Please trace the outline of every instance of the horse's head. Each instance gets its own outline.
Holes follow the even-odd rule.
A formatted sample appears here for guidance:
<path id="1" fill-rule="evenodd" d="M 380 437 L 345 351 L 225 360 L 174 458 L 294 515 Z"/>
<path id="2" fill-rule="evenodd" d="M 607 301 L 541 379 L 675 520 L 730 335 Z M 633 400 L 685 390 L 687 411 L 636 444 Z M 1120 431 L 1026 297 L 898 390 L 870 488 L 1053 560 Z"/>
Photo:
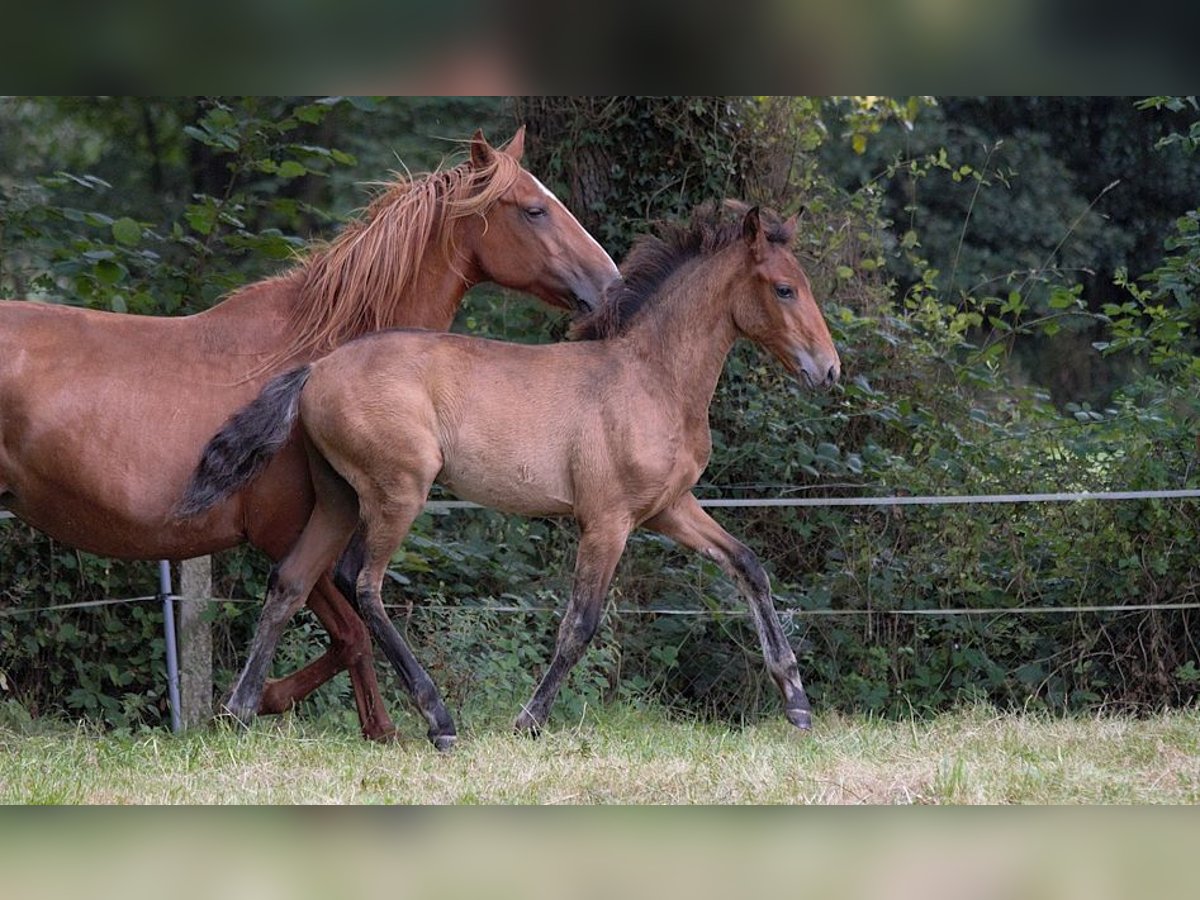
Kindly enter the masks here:
<path id="1" fill-rule="evenodd" d="M 812 387 L 831 387 L 840 376 L 840 360 L 823 315 L 813 296 L 809 280 L 790 249 L 796 226 L 796 216 L 782 222 L 773 213 L 754 207 L 745 212 L 742 224 L 742 235 L 749 277 L 734 310 L 734 320 L 740 331 L 778 357 L 790 373 Z"/>
<path id="2" fill-rule="evenodd" d="M 619 277 L 617 265 L 558 199 L 519 163 L 523 154 L 525 129 L 522 125 L 508 146 L 498 150 L 490 146 L 478 131 L 471 142 L 469 166 L 480 173 L 510 170 L 515 176 L 500 183 L 500 190 L 481 216 L 470 217 L 463 222 L 466 234 L 458 238 L 459 248 L 469 255 L 481 279 L 530 293 L 551 304 L 584 313 L 598 306 L 608 285 Z M 511 162 L 499 166 L 501 154 Z"/>

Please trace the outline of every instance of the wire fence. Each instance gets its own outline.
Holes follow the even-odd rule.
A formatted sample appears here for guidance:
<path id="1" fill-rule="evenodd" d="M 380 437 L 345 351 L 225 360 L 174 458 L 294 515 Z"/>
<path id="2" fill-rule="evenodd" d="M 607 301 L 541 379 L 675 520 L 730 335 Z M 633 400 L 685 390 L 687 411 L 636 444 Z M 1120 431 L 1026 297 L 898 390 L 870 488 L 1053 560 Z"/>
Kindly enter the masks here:
<path id="1" fill-rule="evenodd" d="M 855 497 L 828 497 L 712 498 L 699 500 L 701 507 L 718 508 L 935 506 L 1129 501 L 1134 500 L 1191 500 L 1200 498 L 1200 489 L 1172 489 L 1166 490 L 940 495 L 898 495 Z M 964 608 L 879 609 L 875 608 L 834 609 L 783 609 L 778 613 L 784 618 L 877 616 L 981 616 L 1054 615 L 1115 612 L 1120 613 L 1200 609 L 1198 602 Z M 512 614 L 552 614 L 562 612 L 558 607 L 492 604 L 474 605 L 424 603 L 419 606 L 389 605 L 392 609 L 418 609 L 425 613 L 443 611 Z M 5 610 L 0 610 L 0 618 L 66 610 L 102 607 L 163 600 L 162 594 L 126 598 L 114 598 Z M 614 607 L 609 610 L 618 615 L 688 616 L 709 618 L 742 617 L 749 615 L 747 610 L 729 609 L 681 609 L 646 607 Z M 440 513 L 486 508 L 472 502 L 457 500 L 432 500 L 426 503 L 426 512 Z M 214 603 L 260 603 L 262 598 L 207 598 Z M 11 512 L 0 510 L 0 520 L 15 518 Z"/>

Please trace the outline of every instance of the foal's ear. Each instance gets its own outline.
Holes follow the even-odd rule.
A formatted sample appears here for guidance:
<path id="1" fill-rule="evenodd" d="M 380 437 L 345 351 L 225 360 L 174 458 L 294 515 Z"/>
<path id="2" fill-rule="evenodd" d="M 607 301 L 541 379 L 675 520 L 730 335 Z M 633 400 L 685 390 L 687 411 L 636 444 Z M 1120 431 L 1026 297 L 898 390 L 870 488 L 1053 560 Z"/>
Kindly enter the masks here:
<path id="1" fill-rule="evenodd" d="M 790 243 L 794 237 L 796 230 L 800 213 L 796 212 L 783 223 L 783 227 L 787 243 Z"/>
<path id="2" fill-rule="evenodd" d="M 515 161 L 520 162 L 523 156 L 526 130 L 526 125 L 521 125 L 513 137 L 502 150 Z"/>
<path id="3" fill-rule="evenodd" d="M 487 142 L 484 137 L 481 129 L 477 129 L 470 142 L 470 163 L 473 168 L 480 169 L 485 168 L 493 162 L 495 151 Z"/>
<path id="4" fill-rule="evenodd" d="M 751 250 L 756 261 L 761 261 L 767 249 L 767 238 L 762 226 L 759 206 L 754 206 L 746 214 L 743 220 L 742 231 L 743 238 Z"/>
<path id="5" fill-rule="evenodd" d="M 754 206 L 747 211 L 743 219 L 742 230 L 742 234 L 745 241 L 749 244 L 754 245 L 757 237 L 761 231 L 760 210 L 759 206 Z"/>

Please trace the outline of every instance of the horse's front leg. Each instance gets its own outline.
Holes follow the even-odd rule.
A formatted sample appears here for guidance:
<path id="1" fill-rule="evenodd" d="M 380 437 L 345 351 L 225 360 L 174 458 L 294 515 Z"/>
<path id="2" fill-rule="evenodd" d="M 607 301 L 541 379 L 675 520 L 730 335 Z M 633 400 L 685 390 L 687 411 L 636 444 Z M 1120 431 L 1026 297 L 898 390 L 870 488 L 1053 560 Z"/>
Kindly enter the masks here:
<path id="1" fill-rule="evenodd" d="M 754 553 L 715 522 L 690 493 L 682 496 L 676 503 L 642 525 L 647 528 L 660 533 L 716 561 L 735 582 L 748 604 L 768 669 L 783 696 L 785 713 L 789 721 L 798 728 L 806 730 L 811 727 L 810 705 L 802 685 L 795 656 L 786 639 L 771 597 L 769 579 Z"/>
<path id="2" fill-rule="evenodd" d="M 518 731 L 536 735 L 547 720 L 550 708 L 566 676 L 583 655 L 599 625 L 602 603 L 616 566 L 623 552 L 630 528 L 625 524 L 585 525 L 581 522 L 581 535 L 576 562 L 572 594 L 559 627 L 554 655 L 532 697 L 516 718 L 514 728 Z"/>

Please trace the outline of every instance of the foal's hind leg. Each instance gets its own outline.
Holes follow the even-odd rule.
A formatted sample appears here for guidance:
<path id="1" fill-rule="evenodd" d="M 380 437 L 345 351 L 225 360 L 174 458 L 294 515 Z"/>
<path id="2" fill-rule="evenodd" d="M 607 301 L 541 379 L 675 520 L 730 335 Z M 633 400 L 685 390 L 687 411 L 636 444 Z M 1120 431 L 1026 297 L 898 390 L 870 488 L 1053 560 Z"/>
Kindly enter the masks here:
<path id="1" fill-rule="evenodd" d="M 623 524 L 585 525 L 581 524 L 581 536 L 577 554 L 572 594 L 559 627 L 554 655 L 531 699 L 522 709 L 514 724 L 514 729 L 535 735 L 546 722 L 550 708 L 566 676 L 583 655 L 599 624 L 603 599 L 628 537 L 629 528 Z"/>
<path id="2" fill-rule="evenodd" d="M 748 604 L 768 669 L 783 697 L 786 718 L 796 727 L 805 730 L 811 727 L 810 706 L 802 685 L 795 656 L 785 636 L 772 601 L 768 577 L 753 552 L 727 532 L 706 513 L 691 494 L 685 494 L 671 507 L 644 523 L 643 527 L 659 532 L 716 561 L 735 582 Z"/>
<path id="3" fill-rule="evenodd" d="M 354 530 L 357 513 L 352 492 L 344 485 L 344 493 L 318 499 L 308 522 L 295 545 L 272 571 L 266 601 L 253 637 L 249 656 L 226 705 L 228 711 L 244 723 L 248 723 L 261 705 L 267 673 L 284 626 L 304 602 L 319 577 L 328 570 Z"/>
<path id="4" fill-rule="evenodd" d="M 358 608 L 372 634 L 398 673 L 413 702 L 429 724 L 428 737 L 438 750 L 449 750 L 456 740 L 455 726 L 436 687 L 388 616 L 382 602 L 381 588 L 390 556 L 403 540 L 423 506 L 429 483 L 421 485 L 414 479 L 407 489 L 389 488 L 388 498 L 376 503 L 360 496 L 364 526 L 364 563 L 357 577 Z"/>

